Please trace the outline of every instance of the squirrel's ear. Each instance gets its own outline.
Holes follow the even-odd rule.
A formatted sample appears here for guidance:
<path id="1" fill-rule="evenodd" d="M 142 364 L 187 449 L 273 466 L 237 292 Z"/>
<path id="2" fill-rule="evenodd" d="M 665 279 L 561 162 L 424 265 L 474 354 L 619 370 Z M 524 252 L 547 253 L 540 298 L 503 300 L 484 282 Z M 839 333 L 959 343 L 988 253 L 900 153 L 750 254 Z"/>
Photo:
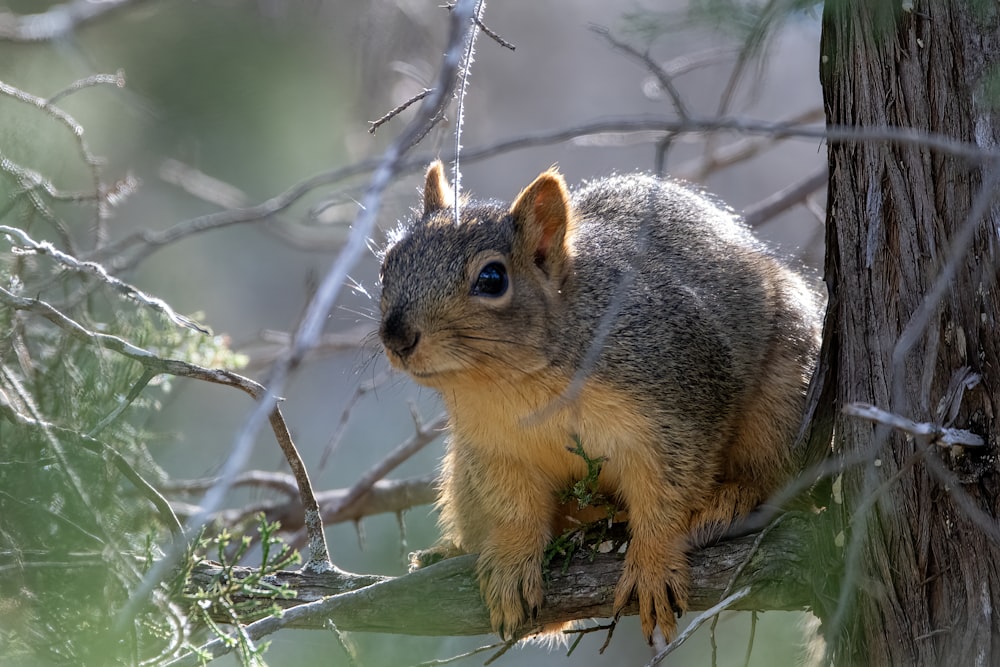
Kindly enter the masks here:
<path id="1" fill-rule="evenodd" d="M 425 181 L 423 211 L 424 215 L 446 208 L 453 202 L 454 194 L 444 173 L 444 166 L 440 160 L 434 160 L 427 169 Z"/>
<path id="2" fill-rule="evenodd" d="M 548 273 L 559 269 L 567 254 L 566 241 L 570 234 L 573 223 L 568 190 L 564 178 L 554 169 L 550 169 L 539 176 L 521 192 L 510 209 L 510 213 L 517 225 L 519 241 L 523 251 Z"/>

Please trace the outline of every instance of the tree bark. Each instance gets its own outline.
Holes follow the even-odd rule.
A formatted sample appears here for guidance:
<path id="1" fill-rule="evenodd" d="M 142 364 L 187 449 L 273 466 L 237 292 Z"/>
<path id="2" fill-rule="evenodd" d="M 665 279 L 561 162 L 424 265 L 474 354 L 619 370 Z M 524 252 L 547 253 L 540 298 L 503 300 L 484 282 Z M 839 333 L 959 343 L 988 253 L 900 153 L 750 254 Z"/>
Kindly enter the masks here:
<path id="1" fill-rule="evenodd" d="M 817 608 L 834 663 L 879 665 L 1000 664 L 1000 481 L 997 468 L 997 418 L 1000 413 L 1000 294 L 996 285 L 1000 266 L 1000 207 L 992 196 L 997 189 L 1000 106 L 1000 10 L 994 0 L 919 0 L 910 4 L 883 0 L 827 0 L 824 10 L 820 68 L 828 125 L 913 128 L 976 144 L 994 156 L 974 165 L 912 145 L 857 141 L 831 144 L 826 273 L 830 299 L 822 357 L 836 400 L 834 454 L 868 462 L 845 469 L 832 486 L 836 543 L 844 545 L 844 595 Z M 915 421 L 968 429 L 987 441 L 980 450 L 946 451 L 926 438 L 914 438 L 839 413 L 843 405 L 863 401 Z M 936 281 L 954 271 L 939 300 L 933 295 Z"/>

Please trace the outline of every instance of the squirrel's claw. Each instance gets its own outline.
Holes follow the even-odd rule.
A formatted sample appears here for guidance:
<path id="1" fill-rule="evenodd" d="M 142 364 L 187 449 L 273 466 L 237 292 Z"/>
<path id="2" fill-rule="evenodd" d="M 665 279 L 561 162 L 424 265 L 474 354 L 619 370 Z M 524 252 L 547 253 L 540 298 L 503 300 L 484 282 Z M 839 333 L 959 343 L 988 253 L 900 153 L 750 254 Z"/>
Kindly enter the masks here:
<path id="1" fill-rule="evenodd" d="M 666 639 L 670 641 L 676 633 L 676 623 L 675 612 L 678 618 L 686 608 L 686 586 L 687 578 L 685 562 L 675 569 L 660 563 L 647 570 L 636 563 L 637 559 L 626 556 L 626 565 L 616 588 L 613 613 L 616 622 L 634 595 L 638 600 L 640 621 L 643 634 L 648 643 L 652 644 L 653 631 L 658 625 Z"/>

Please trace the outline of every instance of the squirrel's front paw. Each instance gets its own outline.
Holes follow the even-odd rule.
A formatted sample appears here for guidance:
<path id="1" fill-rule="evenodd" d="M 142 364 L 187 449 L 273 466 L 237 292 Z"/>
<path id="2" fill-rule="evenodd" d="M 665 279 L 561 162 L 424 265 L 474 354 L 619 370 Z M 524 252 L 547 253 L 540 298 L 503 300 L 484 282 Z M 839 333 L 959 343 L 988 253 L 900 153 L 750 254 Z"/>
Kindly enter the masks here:
<path id="1" fill-rule="evenodd" d="M 408 555 L 410 572 L 432 565 L 442 560 L 456 556 L 462 553 L 457 547 L 449 543 L 440 543 L 429 549 L 416 551 L 412 552 Z"/>
<path id="2" fill-rule="evenodd" d="M 493 630 L 505 640 L 516 639 L 528 620 L 534 620 L 542 603 L 544 595 L 541 561 L 541 554 L 526 558 L 513 554 L 505 554 L 485 549 L 480 555 L 477 565 L 482 596 L 489 611 Z"/>
<path id="3" fill-rule="evenodd" d="M 638 601 L 642 633 L 651 645 L 654 628 L 658 625 L 667 641 L 672 639 L 676 631 L 676 618 L 687 609 L 689 578 L 689 566 L 683 553 L 672 559 L 654 559 L 642 558 L 642 554 L 638 552 L 633 556 L 631 550 L 626 552 L 625 567 L 616 587 L 613 614 L 616 620 L 635 594 Z"/>

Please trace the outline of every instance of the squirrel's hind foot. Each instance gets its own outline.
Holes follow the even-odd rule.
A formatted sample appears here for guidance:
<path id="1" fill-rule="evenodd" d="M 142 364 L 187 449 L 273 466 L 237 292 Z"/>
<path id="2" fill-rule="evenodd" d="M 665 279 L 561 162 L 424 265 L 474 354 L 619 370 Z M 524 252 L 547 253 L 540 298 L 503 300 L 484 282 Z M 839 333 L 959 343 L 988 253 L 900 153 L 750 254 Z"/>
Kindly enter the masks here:
<path id="1" fill-rule="evenodd" d="M 505 641 L 520 638 L 535 622 L 544 597 L 544 588 L 540 557 L 518 560 L 507 558 L 486 548 L 480 555 L 477 565 L 482 596 L 489 611 L 492 628 Z"/>

